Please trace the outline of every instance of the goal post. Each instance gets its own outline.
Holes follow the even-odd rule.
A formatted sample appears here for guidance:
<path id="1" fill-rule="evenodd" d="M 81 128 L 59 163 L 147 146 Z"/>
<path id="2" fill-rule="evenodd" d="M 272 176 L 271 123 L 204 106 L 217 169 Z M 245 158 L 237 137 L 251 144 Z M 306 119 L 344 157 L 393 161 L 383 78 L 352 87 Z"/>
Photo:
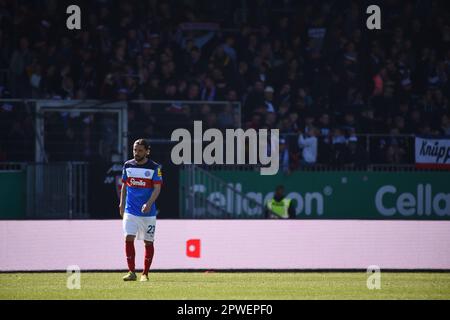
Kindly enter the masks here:
<path id="1" fill-rule="evenodd" d="M 45 131 L 45 115 L 52 112 L 79 114 L 108 114 L 117 116 L 116 128 L 111 130 L 116 131 L 117 137 L 115 144 L 117 155 L 121 158 L 115 160 L 126 161 L 128 156 L 128 117 L 127 110 L 128 106 L 126 101 L 108 102 L 93 100 L 86 100 L 82 101 L 78 100 L 35 100 L 36 105 L 35 108 L 36 112 L 35 123 L 36 132 L 35 145 L 35 162 L 39 163 L 48 162 L 48 158 L 46 150 Z"/>

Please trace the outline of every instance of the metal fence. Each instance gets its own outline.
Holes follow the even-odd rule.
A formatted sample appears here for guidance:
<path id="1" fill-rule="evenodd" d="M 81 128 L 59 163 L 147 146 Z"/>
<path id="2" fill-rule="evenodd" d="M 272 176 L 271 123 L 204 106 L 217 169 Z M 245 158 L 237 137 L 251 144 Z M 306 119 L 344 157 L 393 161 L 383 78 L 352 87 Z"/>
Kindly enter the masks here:
<path id="1" fill-rule="evenodd" d="M 391 166 L 400 165 L 415 164 L 415 134 L 371 134 L 360 134 L 336 136 L 318 136 L 317 160 L 316 164 L 326 165 L 334 169 L 339 169 L 342 167 L 349 167 L 350 164 L 355 167 L 365 167 L 382 164 Z M 298 146 L 299 133 L 281 133 L 279 138 L 283 138 L 286 142 L 286 146 L 290 152 L 296 154 L 300 161 L 302 151 Z"/>
<path id="2" fill-rule="evenodd" d="M 62 162 L 60 163 L 50 163 L 46 164 L 40 163 L 29 164 L 26 166 L 27 178 L 27 218 L 50 219 L 79 219 L 88 218 L 88 164 L 84 162 Z"/>
<path id="3" fill-rule="evenodd" d="M 78 100 L 51 100 L 29 99 L 0 99 L 0 127 L 1 131 L 0 138 L 0 157 L 7 161 L 42 162 L 73 161 L 87 161 L 95 159 L 105 159 L 109 160 L 118 158 L 124 161 L 128 154 L 127 123 L 127 103 L 118 101 Z"/>
<path id="4" fill-rule="evenodd" d="M 426 172 L 435 171 L 448 171 L 448 169 L 426 168 L 417 168 L 415 164 L 371 164 L 363 166 L 345 165 L 336 166 L 325 164 L 317 164 L 313 165 L 300 167 L 295 171 L 316 172 L 325 172 L 348 171 L 385 172 L 411 172 L 422 171 Z M 232 170 L 235 171 L 253 171 L 260 172 L 261 166 L 259 165 L 199 165 L 198 167 L 209 172 Z"/>
<path id="5" fill-rule="evenodd" d="M 163 144 L 170 145 L 170 136 L 174 129 L 182 128 L 191 129 L 194 120 L 201 120 L 205 129 L 214 127 L 220 129 L 242 127 L 242 111 L 240 102 L 214 101 L 161 101 L 151 100 L 111 101 L 68 101 L 25 99 L 0 99 L 0 106 L 3 111 L 0 120 L 0 157 L 8 161 L 34 161 L 38 162 L 71 161 L 89 161 L 93 159 L 124 160 L 130 155 L 128 149 L 130 141 L 137 138 L 146 137 Z M 356 157 L 357 166 L 373 164 L 399 165 L 414 164 L 414 134 L 357 134 L 351 138 L 357 140 L 357 151 L 360 156 Z M 337 169 L 348 164 L 349 160 L 346 151 L 350 137 L 341 136 L 339 142 L 333 141 L 335 136 L 319 136 L 318 155 L 317 163 L 332 166 Z M 302 169 L 294 163 L 301 160 L 301 151 L 298 147 L 298 133 L 281 133 L 279 137 L 287 137 L 288 149 L 293 155 L 293 166 L 295 170 Z"/>
<path id="6" fill-rule="evenodd" d="M 217 218 L 227 219 L 234 218 L 239 218 L 236 213 L 240 211 L 237 207 L 243 202 L 254 210 L 262 214 L 264 211 L 263 204 L 241 192 L 225 181 L 215 176 L 206 170 L 195 165 L 183 165 L 180 189 L 180 217 L 191 219 L 206 218 L 204 219 Z M 227 202 L 221 195 L 227 195 L 227 199 L 232 199 Z M 242 201 L 232 201 L 238 198 Z M 206 196 L 206 190 L 209 196 Z"/>

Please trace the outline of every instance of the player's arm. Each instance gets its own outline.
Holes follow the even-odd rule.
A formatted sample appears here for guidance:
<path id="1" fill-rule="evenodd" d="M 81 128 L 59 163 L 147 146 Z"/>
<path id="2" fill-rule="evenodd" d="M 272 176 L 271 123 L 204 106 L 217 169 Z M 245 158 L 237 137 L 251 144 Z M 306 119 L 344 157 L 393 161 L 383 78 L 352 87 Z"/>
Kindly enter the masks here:
<path id="1" fill-rule="evenodd" d="M 150 198 L 147 202 L 147 206 L 150 207 L 151 207 L 154 202 L 155 202 L 159 195 L 161 190 L 161 184 L 155 184 L 154 187 L 154 189 Z"/>
<path id="2" fill-rule="evenodd" d="M 128 176 L 127 178 L 127 173 L 125 167 L 124 167 L 122 171 L 122 184 L 120 200 L 119 209 L 120 216 L 123 218 L 125 208 L 127 191 L 127 187 L 126 183 Z"/>
<path id="3" fill-rule="evenodd" d="M 161 167 L 158 167 L 154 174 L 153 179 L 152 177 L 153 183 L 153 191 L 150 198 L 149 199 L 143 206 L 141 212 L 145 213 L 149 212 L 152 206 L 158 197 L 161 191 L 162 181 L 162 176 Z"/>
<path id="4" fill-rule="evenodd" d="M 123 183 L 122 186 L 121 190 L 121 194 L 119 208 L 120 216 L 123 217 L 125 208 L 126 199 L 127 191 L 127 187 L 125 183 Z"/>

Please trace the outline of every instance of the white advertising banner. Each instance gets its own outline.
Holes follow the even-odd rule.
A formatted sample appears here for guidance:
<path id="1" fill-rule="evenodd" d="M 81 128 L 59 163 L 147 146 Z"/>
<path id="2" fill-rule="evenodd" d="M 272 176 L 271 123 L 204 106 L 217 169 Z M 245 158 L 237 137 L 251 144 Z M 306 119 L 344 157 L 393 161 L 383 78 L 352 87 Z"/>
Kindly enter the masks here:
<path id="1" fill-rule="evenodd" d="M 450 221 L 377 221 L 355 220 L 288 220 L 284 221 L 264 220 L 158 220 L 156 225 L 155 244 L 155 255 L 151 269 L 164 270 L 277 269 L 365 269 L 371 265 L 377 265 L 382 269 L 450 269 Z M 0 221 L 0 271 L 64 270 L 71 265 L 77 265 L 82 270 L 126 270 L 126 262 L 121 220 L 91 220 L 61 221 Z M 136 241 L 136 267 L 142 269 L 144 249 L 142 241 Z"/>
<path id="2" fill-rule="evenodd" d="M 450 137 L 444 138 L 443 137 L 439 138 L 436 137 L 430 138 L 415 136 L 415 157 L 416 167 L 421 168 L 437 168 L 450 169 Z"/>

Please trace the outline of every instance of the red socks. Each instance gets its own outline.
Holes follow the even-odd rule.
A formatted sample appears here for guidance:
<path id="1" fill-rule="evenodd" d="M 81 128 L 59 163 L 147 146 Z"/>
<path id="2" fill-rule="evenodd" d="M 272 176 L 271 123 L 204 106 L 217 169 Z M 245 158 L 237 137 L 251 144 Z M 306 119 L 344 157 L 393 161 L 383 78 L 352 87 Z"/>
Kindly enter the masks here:
<path id="1" fill-rule="evenodd" d="M 143 274 L 147 276 L 151 265 L 154 253 L 154 249 L 153 242 L 150 244 L 146 244 L 145 247 L 145 254 L 144 265 L 144 269 Z"/>
<path id="2" fill-rule="evenodd" d="M 125 247 L 128 267 L 129 271 L 134 272 L 135 272 L 135 252 L 134 241 L 125 241 Z M 149 244 L 145 244 L 145 252 L 144 267 L 143 274 L 148 275 L 149 270 L 151 265 L 154 253 L 154 248 L 153 243 Z"/>
<path id="3" fill-rule="evenodd" d="M 128 267 L 129 271 L 134 272 L 135 272 L 135 252 L 134 241 L 126 241 L 125 244 L 126 254 Z"/>

